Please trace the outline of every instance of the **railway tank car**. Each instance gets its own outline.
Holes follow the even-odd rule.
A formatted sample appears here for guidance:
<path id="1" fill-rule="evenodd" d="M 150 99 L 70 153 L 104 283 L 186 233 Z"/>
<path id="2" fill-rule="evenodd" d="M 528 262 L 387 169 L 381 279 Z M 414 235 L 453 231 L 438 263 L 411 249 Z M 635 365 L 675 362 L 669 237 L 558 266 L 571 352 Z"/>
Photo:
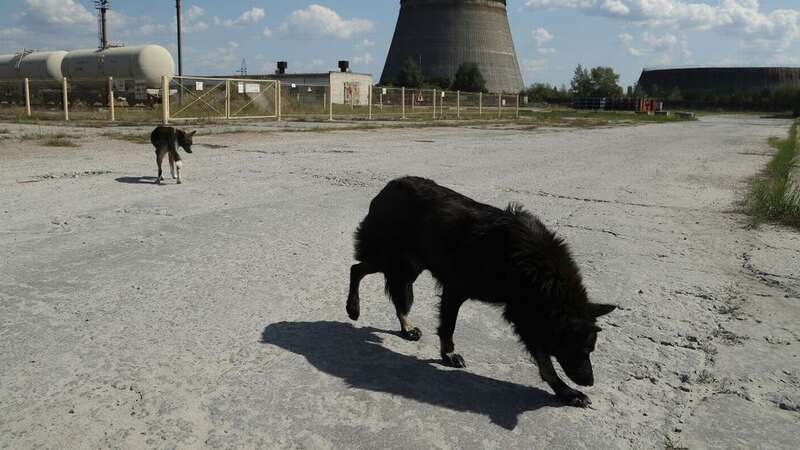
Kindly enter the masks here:
<path id="1" fill-rule="evenodd" d="M 141 104 L 150 106 L 160 101 L 161 77 L 174 77 L 174 60 L 165 48 L 155 45 L 138 46 L 97 49 L 74 50 L 69 52 L 24 52 L 11 55 L 0 55 L 0 82 L 3 86 L 0 96 L 0 101 L 18 103 L 23 101 L 22 82 L 23 78 L 46 83 L 31 90 L 32 97 L 45 102 L 60 101 L 60 84 L 65 76 L 70 84 L 70 100 L 90 104 L 105 103 L 107 98 L 107 79 L 113 76 L 115 96 L 130 105 Z"/>

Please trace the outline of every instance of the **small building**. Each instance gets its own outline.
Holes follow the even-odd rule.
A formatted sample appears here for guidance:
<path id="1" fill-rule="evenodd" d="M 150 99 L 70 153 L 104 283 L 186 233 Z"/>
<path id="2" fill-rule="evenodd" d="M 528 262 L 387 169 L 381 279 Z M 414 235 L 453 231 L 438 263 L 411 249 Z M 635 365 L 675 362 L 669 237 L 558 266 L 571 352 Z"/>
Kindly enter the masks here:
<path id="1" fill-rule="evenodd" d="M 320 73 L 286 73 L 287 66 L 286 62 L 279 62 L 275 73 L 267 75 L 236 75 L 231 78 L 262 79 L 272 79 L 281 81 L 281 88 L 285 95 L 297 93 L 299 99 L 306 99 L 310 102 L 316 102 L 315 98 L 330 94 L 332 103 L 357 106 L 369 104 L 369 92 L 373 84 L 373 79 L 371 74 L 354 73 L 349 71 L 349 62 L 340 60 L 339 64 L 340 70 Z"/>

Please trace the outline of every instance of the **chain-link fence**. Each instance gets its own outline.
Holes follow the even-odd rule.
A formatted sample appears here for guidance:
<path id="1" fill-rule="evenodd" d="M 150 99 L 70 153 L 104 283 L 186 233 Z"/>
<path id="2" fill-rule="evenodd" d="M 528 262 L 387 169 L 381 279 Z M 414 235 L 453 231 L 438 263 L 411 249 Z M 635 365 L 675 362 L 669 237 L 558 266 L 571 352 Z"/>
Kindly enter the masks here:
<path id="1" fill-rule="evenodd" d="M 280 85 L 281 100 L 280 105 L 282 117 L 301 118 L 306 118 L 320 120 L 330 117 L 330 106 L 331 100 L 329 87 L 325 85 L 319 85 L 288 83 L 284 83 Z"/>
<path id="2" fill-rule="evenodd" d="M 444 120 L 511 119 L 519 117 L 519 99 L 518 95 L 465 92 L 436 89 L 373 86 L 345 82 L 336 86 L 287 83 L 269 79 L 190 77 L 163 78 L 160 89 L 136 81 L 107 79 L 88 81 L 65 80 L 61 82 L 32 80 L 0 81 L 0 118 L 21 120 L 27 118 L 36 119 L 147 122 L 247 119 L 279 119 L 283 117 L 317 120 Z"/>

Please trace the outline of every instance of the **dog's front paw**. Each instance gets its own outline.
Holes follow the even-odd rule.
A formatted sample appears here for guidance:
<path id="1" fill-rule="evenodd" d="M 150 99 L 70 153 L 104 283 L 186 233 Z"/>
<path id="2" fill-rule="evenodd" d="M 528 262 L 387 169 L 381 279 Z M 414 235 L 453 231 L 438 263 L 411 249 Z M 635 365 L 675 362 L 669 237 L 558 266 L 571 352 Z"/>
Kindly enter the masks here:
<path id="1" fill-rule="evenodd" d="M 348 301 L 346 305 L 346 310 L 348 315 L 351 320 L 356 321 L 360 318 L 360 306 L 358 301 Z"/>
<path id="2" fill-rule="evenodd" d="M 568 405 L 576 407 L 584 408 L 589 407 L 592 403 L 588 396 L 587 396 L 581 392 L 571 388 L 565 388 L 565 389 L 557 393 L 557 397 L 563 402 Z"/>
<path id="3" fill-rule="evenodd" d="M 465 368 L 466 366 L 465 361 L 460 354 L 452 353 L 447 354 L 442 354 L 443 364 L 449 367 L 458 368 Z"/>
<path id="4" fill-rule="evenodd" d="M 403 339 L 410 341 L 416 341 L 420 340 L 422 334 L 420 329 L 415 327 L 408 330 L 401 330 L 400 335 Z"/>

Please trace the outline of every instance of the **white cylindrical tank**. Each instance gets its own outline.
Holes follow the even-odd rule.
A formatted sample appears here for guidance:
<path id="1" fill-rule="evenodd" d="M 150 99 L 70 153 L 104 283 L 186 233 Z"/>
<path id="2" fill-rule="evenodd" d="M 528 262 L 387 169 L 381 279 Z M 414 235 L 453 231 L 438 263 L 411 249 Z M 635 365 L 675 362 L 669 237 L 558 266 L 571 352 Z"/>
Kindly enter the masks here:
<path id="1" fill-rule="evenodd" d="M 27 54 L 22 54 L 0 55 L 0 80 L 18 80 L 26 78 L 33 80 L 37 80 L 61 82 L 63 78 L 61 69 L 63 60 L 67 52 L 63 51 L 56 51 L 52 52 L 35 52 Z"/>
<path id="2" fill-rule="evenodd" d="M 80 81 L 92 81 L 112 77 L 116 80 L 129 80 L 144 81 L 149 88 L 161 88 L 161 77 L 166 76 L 170 77 L 174 76 L 174 61 L 168 50 L 160 46 L 154 45 L 112 48 L 101 50 L 77 50 L 67 53 L 62 62 L 61 69 L 64 76 L 71 80 Z"/>

